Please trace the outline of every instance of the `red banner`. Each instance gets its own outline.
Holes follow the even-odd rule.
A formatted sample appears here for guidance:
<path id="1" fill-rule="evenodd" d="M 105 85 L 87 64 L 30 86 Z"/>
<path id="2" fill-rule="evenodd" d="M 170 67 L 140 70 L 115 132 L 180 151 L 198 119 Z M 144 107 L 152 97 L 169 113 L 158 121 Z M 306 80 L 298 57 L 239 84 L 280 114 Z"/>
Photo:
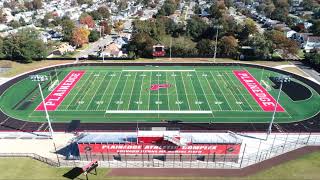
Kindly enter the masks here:
<path id="1" fill-rule="evenodd" d="M 76 84 L 81 78 L 84 75 L 85 71 L 71 71 L 61 82 L 46 98 L 45 101 L 46 107 L 48 111 L 53 111 L 57 109 L 64 99 Z M 45 110 L 42 101 L 36 109 L 36 111 L 43 111 Z"/>
<path id="2" fill-rule="evenodd" d="M 255 100 L 263 110 L 267 112 L 271 112 L 274 111 L 276 103 L 276 100 L 261 86 L 258 82 L 249 72 L 244 70 L 240 71 L 234 70 L 236 71 L 233 71 L 234 74 L 245 87 L 253 97 Z M 279 104 L 278 103 L 276 110 L 276 112 L 284 112 L 284 108 Z"/>
<path id="3" fill-rule="evenodd" d="M 86 152 L 90 152 L 94 154 L 119 154 L 117 153 L 124 154 L 163 154 L 198 154 L 202 155 L 211 154 L 230 154 L 235 155 L 239 154 L 240 150 L 241 144 L 220 144 L 216 145 L 210 144 L 198 144 L 183 146 L 181 147 L 173 145 L 164 145 L 160 146 L 151 144 L 78 144 L 80 154 L 85 154 Z"/>

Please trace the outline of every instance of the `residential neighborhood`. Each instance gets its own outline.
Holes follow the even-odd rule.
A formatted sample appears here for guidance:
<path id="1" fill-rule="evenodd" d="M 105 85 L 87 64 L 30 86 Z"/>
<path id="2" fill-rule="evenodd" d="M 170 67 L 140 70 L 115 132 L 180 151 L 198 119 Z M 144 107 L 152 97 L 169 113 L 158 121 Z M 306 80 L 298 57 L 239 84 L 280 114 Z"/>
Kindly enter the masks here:
<path id="1" fill-rule="evenodd" d="M 186 0 L 154 0 L 150 1 L 136 0 L 54 0 L 50 1 L 40 0 L 30 0 L 26 1 L 20 0 L 0 0 L 0 37 L 4 39 L 27 29 L 34 29 L 39 35 L 39 39 L 43 42 L 46 49 L 46 54 L 44 58 L 57 58 L 61 57 L 80 58 L 86 58 L 90 57 L 105 58 L 150 57 L 148 53 L 141 53 L 141 51 L 150 51 L 151 44 L 162 44 L 167 51 L 170 47 L 169 38 L 175 38 L 172 48 L 173 56 L 204 56 L 213 55 L 213 51 L 203 52 L 197 48 L 204 44 L 208 46 L 218 46 L 217 51 L 218 56 L 230 56 L 234 58 L 253 56 L 268 59 L 275 57 L 294 59 L 303 59 L 304 53 L 319 52 L 320 46 L 319 19 L 319 1 L 309 0 L 315 5 L 310 7 L 301 0 L 294 0 L 278 6 L 285 9 L 282 14 L 275 5 L 277 1 L 250 0 L 246 1 L 237 0 L 217 1 L 201 0 L 194 1 Z M 251 43 L 257 38 L 264 39 L 268 38 L 267 34 L 283 32 L 282 42 L 272 44 L 281 47 L 271 47 L 261 54 L 257 43 Z M 166 32 L 164 37 L 157 27 L 149 27 L 157 29 L 151 31 L 145 28 L 141 29 L 138 24 L 151 22 L 164 23 Z M 137 49 L 136 38 L 140 32 L 148 33 L 151 38 L 148 45 Z M 222 41 L 224 37 L 234 39 L 234 47 L 222 47 Z M 248 32 L 241 31 L 241 27 L 252 29 Z M 215 33 L 218 26 L 222 28 L 219 35 Z M 193 30 L 200 22 L 203 26 Z M 184 38 L 190 40 L 179 43 Z M 256 53 L 248 53 L 249 48 Z M 276 33 L 270 36 L 276 37 Z M 182 48 L 184 52 L 177 50 Z M 218 39 L 215 43 L 216 34 Z M 232 27 L 236 28 L 230 31 Z"/>

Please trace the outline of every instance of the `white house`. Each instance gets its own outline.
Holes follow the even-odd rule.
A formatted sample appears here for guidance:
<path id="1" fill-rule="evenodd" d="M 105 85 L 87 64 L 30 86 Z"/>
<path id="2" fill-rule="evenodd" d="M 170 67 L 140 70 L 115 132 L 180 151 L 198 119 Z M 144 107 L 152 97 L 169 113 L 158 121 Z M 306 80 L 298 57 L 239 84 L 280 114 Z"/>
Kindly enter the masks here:
<path id="1" fill-rule="evenodd" d="M 302 44 L 303 48 L 306 52 L 309 52 L 314 49 L 320 49 L 320 36 L 309 36 L 306 41 Z"/>

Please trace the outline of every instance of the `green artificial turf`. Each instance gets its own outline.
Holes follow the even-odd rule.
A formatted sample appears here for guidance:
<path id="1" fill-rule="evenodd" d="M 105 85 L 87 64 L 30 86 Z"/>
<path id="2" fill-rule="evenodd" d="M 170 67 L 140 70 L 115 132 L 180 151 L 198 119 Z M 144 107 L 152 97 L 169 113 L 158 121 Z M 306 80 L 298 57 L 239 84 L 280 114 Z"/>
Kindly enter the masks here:
<path id="1" fill-rule="evenodd" d="M 200 66 L 130 66 L 126 67 L 114 66 L 109 67 L 103 66 L 84 66 L 82 67 L 72 67 L 57 69 L 57 77 L 54 71 L 41 73 L 48 76 L 51 72 L 51 80 L 42 83 L 41 87 L 46 97 L 50 92 L 47 87 L 57 79 L 61 81 L 71 70 L 85 70 L 85 74 L 62 102 L 56 111 L 49 111 L 52 122 L 68 122 L 75 119 L 85 122 L 158 122 L 165 120 L 181 120 L 185 122 L 212 122 L 216 123 L 233 122 L 248 122 L 252 123 L 269 122 L 273 112 L 264 112 L 254 99 L 233 73 L 233 70 L 247 70 L 260 82 L 264 81 L 263 85 L 276 100 L 279 90 L 274 88 L 270 77 L 279 76 L 276 72 L 254 68 L 246 68 L 238 66 L 216 66 L 212 67 Z M 26 78 L 8 89 L 0 98 L 0 107 L 6 114 L 19 119 L 30 121 L 44 121 L 45 115 L 44 111 L 34 111 L 41 101 L 37 83 Z M 283 92 L 279 101 L 286 111 L 277 113 L 275 123 L 299 121 L 313 116 L 318 113 L 320 105 L 320 96 L 316 91 L 296 79 L 291 79 L 308 87 L 312 93 L 312 97 L 306 100 L 294 101 Z M 165 88 L 154 91 L 149 90 L 152 84 L 170 84 L 170 88 Z M 33 103 L 25 103 L 31 100 Z"/>

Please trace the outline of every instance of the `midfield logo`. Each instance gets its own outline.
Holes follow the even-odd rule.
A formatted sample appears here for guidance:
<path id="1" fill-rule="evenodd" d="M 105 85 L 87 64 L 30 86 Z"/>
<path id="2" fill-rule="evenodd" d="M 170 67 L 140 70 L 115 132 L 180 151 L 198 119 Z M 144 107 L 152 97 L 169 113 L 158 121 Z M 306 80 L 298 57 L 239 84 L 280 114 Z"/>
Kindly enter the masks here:
<path id="1" fill-rule="evenodd" d="M 155 91 L 156 91 L 163 88 L 168 88 L 172 86 L 169 84 L 152 84 L 150 90 Z"/>

